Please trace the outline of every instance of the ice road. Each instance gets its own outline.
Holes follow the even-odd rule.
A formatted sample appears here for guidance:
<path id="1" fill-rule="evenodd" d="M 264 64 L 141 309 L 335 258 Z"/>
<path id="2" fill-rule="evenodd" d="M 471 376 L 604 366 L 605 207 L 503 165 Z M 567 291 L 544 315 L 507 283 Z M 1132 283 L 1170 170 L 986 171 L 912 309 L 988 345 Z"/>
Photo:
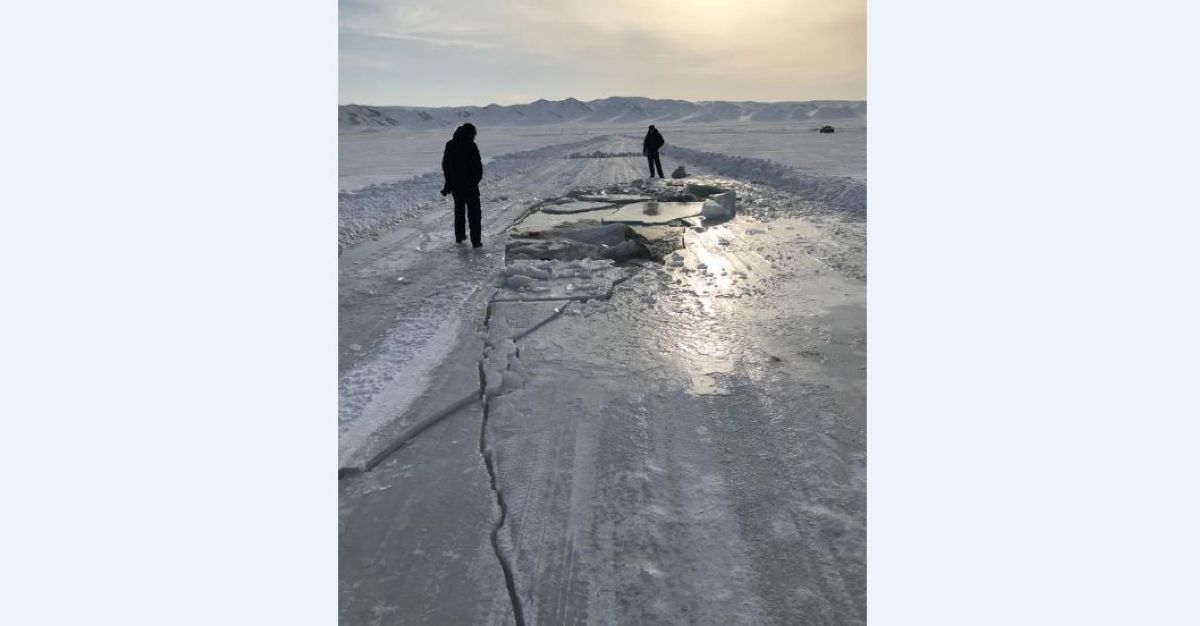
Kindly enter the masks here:
<path id="1" fill-rule="evenodd" d="M 496 157 L 489 161 L 483 185 L 485 248 L 476 251 L 453 243 L 449 202 L 435 193 L 441 181 L 428 175 L 345 191 L 339 200 L 339 615 L 342 624 L 866 624 L 866 409 L 865 176 L 825 175 L 718 149 L 698 141 L 664 149 L 664 170 L 685 166 L 687 178 L 647 181 L 640 150 L 640 137 L 610 134 Z M 703 202 L 705 215 L 670 220 L 669 201 Z M 625 215 L 640 210 L 664 223 L 621 225 Z"/>

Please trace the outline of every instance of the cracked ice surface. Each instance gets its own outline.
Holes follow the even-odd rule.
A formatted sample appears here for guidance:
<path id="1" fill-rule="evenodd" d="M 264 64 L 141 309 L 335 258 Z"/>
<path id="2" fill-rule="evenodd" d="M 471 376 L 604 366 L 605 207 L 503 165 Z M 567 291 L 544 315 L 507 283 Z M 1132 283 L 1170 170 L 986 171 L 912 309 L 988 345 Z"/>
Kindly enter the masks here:
<path id="1" fill-rule="evenodd" d="M 483 307 L 491 285 L 503 272 L 501 236 L 514 220 L 543 197 L 561 196 L 579 185 L 611 184 L 635 176 L 631 159 L 564 159 L 575 143 L 499 158 L 489 168 L 484 183 L 484 249 L 474 250 L 453 244 L 450 202 L 436 193 L 436 187 L 415 189 L 409 183 L 398 183 L 349 194 L 338 203 L 341 218 L 377 225 L 399 220 L 401 225 L 381 237 L 347 249 L 339 259 L 339 461 L 346 467 L 386 446 L 377 434 L 401 421 L 432 380 L 430 373 L 444 360 L 456 338 L 472 329 L 460 321 Z M 632 142 L 626 138 L 590 138 L 588 145 L 624 150 Z"/>
<path id="2" fill-rule="evenodd" d="M 604 177 L 632 179 L 644 164 L 636 158 L 549 161 L 507 192 L 527 199 L 504 210 L 515 218 L 535 195 L 562 194 L 591 177 L 614 193 L 663 193 L 700 185 L 736 191 L 740 211 L 734 220 L 687 229 L 683 246 L 665 264 L 620 268 L 601 262 L 489 261 L 477 272 L 482 284 L 471 304 L 501 285 L 482 325 L 463 323 L 459 335 L 465 362 L 477 367 L 474 379 L 452 366 L 437 384 L 488 389 L 486 413 L 477 404 L 434 425 L 370 474 L 343 482 L 340 521 L 341 617 L 344 623 L 513 623 L 512 595 L 528 623 L 862 624 L 865 620 L 865 225 L 794 193 L 706 174 L 701 164 L 685 184 L 657 181 L 615 185 Z M 417 269 L 395 267 L 413 287 L 436 286 L 464 271 L 440 258 Z M 605 294 L 580 302 L 548 285 L 586 279 Z M 346 352 L 352 364 L 379 354 L 379 345 L 347 333 L 362 350 Z M 485 471 L 479 453 L 486 445 L 494 465 Z M 486 333 L 464 344 L 463 334 L 474 327 Z M 617 153 L 633 141 L 619 139 L 606 149 Z"/>
<path id="3" fill-rule="evenodd" d="M 765 231 L 758 222 L 732 222 L 696 233 L 679 254 L 680 265 L 640 271 L 614 291 L 612 300 L 588 302 L 520 344 L 521 384 L 491 398 L 489 425 L 498 485 L 506 494 L 511 517 L 501 530 L 529 623 L 674 623 L 682 617 L 705 624 L 861 624 L 865 622 L 865 469 L 864 442 L 865 289 L 853 271 L 834 270 L 816 256 L 800 252 L 804 245 L 835 245 L 825 226 L 793 218 Z"/>
<path id="4" fill-rule="evenodd" d="M 572 261 L 550 261 L 516 260 L 506 264 L 504 284 L 492 300 L 496 302 L 532 300 L 577 300 L 610 297 L 614 283 L 628 277 L 630 270 L 613 266 L 612 260 L 581 259 Z"/>

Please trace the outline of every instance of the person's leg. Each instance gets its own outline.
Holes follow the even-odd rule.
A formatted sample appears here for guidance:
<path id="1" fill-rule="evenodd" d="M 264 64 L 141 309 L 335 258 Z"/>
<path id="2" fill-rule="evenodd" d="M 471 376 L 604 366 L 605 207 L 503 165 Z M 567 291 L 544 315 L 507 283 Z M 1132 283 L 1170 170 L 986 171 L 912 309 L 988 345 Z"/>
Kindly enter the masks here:
<path id="1" fill-rule="evenodd" d="M 471 238 L 473 246 L 477 247 L 481 246 L 481 200 L 479 195 L 475 195 L 467 199 L 468 216 L 469 220 Z"/>
<path id="2" fill-rule="evenodd" d="M 466 239 L 466 222 L 465 217 L 466 203 L 466 199 L 456 192 L 453 196 L 454 202 L 454 229 L 456 242 L 460 243 Z"/>
<path id="3" fill-rule="evenodd" d="M 648 164 L 649 164 L 650 176 L 652 179 L 654 176 L 654 157 L 652 153 L 647 154 Z"/>
<path id="4" fill-rule="evenodd" d="M 662 179 L 664 176 L 662 166 L 659 154 L 656 152 L 653 157 L 654 163 L 657 169 L 658 175 Z"/>

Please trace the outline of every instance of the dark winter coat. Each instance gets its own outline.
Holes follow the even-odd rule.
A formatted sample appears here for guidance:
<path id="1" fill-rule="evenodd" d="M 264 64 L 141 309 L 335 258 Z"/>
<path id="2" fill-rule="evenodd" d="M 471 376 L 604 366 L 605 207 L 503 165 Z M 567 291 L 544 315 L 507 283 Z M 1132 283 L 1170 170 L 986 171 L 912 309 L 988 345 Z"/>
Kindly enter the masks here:
<path id="1" fill-rule="evenodd" d="M 662 134 L 652 127 L 643 140 L 643 154 L 649 155 L 656 154 L 663 145 L 665 145 L 665 140 Z"/>
<path id="2" fill-rule="evenodd" d="M 444 192 L 452 192 L 457 194 L 478 195 L 479 191 L 478 185 L 482 178 L 483 172 L 481 157 L 477 146 L 474 142 L 476 131 L 474 125 L 467 123 L 456 129 L 452 139 L 446 143 L 442 164 L 442 168 L 445 178 Z"/>

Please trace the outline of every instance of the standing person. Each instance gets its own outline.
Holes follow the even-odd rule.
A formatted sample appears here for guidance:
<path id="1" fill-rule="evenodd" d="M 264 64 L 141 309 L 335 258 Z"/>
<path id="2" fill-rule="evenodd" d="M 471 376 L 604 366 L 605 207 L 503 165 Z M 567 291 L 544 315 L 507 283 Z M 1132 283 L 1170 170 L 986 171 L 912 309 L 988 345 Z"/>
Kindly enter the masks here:
<path id="1" fill-rule="evenodd" d="M 481 248 L 481 210 L 479 185 L 483 172 L 481 158 L 478 148 L 474 141 L 476 130 L 473 124 L 467 123 L 456 129 L 451 140 L 446 143 L 442 164 L 445 182 L 441 192 L 443 196 L 452 193 L 454 198 L 454 225 L 456 242 L 461 244 L 466 238 L 466 226 L 464 217 L 469 219 L 471 241 L 474 248 Z"/>
<path id="2" fill-rule="evenodd" d="M 650 178 L 654 177 L 656 166 L 659 178 L 664 177 L 658 150 L 665 144 L 665 139 L 653 125 L 650 125 L 643 143 L 643 154 L 647 156 L 650 169 Z"/>

